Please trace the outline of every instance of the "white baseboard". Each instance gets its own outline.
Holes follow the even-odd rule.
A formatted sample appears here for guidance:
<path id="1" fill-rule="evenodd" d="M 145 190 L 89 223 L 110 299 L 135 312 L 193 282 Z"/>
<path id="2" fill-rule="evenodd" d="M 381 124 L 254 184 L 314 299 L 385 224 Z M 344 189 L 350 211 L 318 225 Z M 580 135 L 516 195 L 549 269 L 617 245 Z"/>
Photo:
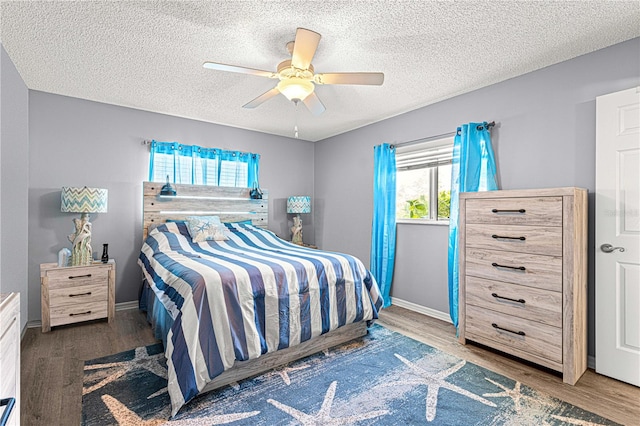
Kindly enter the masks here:
<path id="1" fill-rule="evenodd" d="M 392 305 L 394 305 L 431 317 L 450 323 L 452 322 L 448 313 L 443 312 L 430 308 L 400 299 L 396 298 L 391 298 Z"/>
<path id="2" fill-rule="evenodd" d="M 140 303 L 136 300 L 133 301 L 117 303 L 115 305 L 115 310 L 118 311 L 129 310 L 134 309 L 138 309 Z M 41 320 L 33 320 L 27 322 L 25 330 L 28 328 L 41 328 L 42 324 Z"/>
<path id="3" fill-rule="evenodd" d="M 117 303 L 116 302 L 115 309 L 117 311 L 121 311 L 125 310 L 138 309 L 139 305 L 138 299 L 133 301 Z"/>
<path id="4" fill-rule="evenodd" d="M 33 321 L 28 321 L 26 325 L 26 328 L 41 328 L 42 324 L 41 320 L 31 320 Z"/>

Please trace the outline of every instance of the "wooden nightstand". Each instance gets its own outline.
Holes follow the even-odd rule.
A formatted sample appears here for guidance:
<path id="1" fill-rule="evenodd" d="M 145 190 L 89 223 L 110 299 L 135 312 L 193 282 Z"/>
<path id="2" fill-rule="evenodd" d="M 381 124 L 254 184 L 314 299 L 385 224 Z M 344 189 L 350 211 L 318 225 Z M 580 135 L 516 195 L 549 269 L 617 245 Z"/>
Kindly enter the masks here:
<path id="1" fill-rule="evenodd" d="M 46 332 L 50 331 L 51 327 L 104 318 L 111 322 L 115 314 L 115 279 L 116 265 L 114 259 L 106 263 L 98 262 L 85 266 L 58 267 L 56 263 L 40 264 L 41 293 L 42 331 Z"/>

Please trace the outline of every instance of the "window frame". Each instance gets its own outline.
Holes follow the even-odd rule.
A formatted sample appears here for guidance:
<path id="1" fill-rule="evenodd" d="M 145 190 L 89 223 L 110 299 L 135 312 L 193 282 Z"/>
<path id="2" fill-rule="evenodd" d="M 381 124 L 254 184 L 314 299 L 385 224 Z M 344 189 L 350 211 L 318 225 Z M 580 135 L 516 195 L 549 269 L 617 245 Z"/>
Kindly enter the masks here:
<path id="1" fill-rule="evenodd" d="M 428 192 L 429 198 L 428 213 L 428 217 L 418 218 L 398 218 L 396 214 L 396 223 L 403 224 L 423 224 L 432 225 L 449 226 L 449 219 L 438 219 L 438 203 L 439 197 L 438 178 L 440 166 L 452 165 L 453 161 L 453 147 L 455 134 L 452 135 L 433 139 L 428 139 L 409 144 L 405 147 L 399 146 L 396 147 L 396 163 L 403 161 L 403 157 L 407 157 L 412 153 L 431 152 L 425 157 L 432 157 L 435 152 L 435 159 L 427 160 L 424 164 L 415 163 L 410 166 L 400 167 L 396 166 L 396 174 L 414 169 L 429 168 L 429 185 Z M 437 151 L 442 150 L 446 147 L 446 152 L 439 156 L 437 155 Z"/>
<path id="2" fill-rule="evenodd" d="M 224 187 L 234 187 L 249 188 L 258 187 L 260 154 L 252 153 L 181 144 L 177 142 L 164 142 L 153 140 L 150 147 L 149 168 L 149 182 L 165 182 L 167 174 L 170 182 L 175 183 Z"/>

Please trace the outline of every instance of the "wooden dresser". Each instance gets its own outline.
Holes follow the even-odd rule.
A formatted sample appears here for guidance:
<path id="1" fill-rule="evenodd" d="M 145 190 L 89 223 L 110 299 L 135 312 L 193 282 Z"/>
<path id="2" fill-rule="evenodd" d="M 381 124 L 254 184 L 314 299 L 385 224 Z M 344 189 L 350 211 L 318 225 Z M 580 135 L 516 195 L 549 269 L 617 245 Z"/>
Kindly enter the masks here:
<path id="1" fill-rule="evenodd" d="M 471 340 L 563 373 L 563 382 L 574 385 L 587 368 L 587 190 L 571 187 L 534 190 L 510 190 L 460 194 L 459 250 L 459 341 Z"/>
<path id="2" fill-rule="evenodd" d="M 4 402 L 0 408 L 0 419 L 7 417 L 7 425 L 16 426 L 20 425 L 20 352 L 21 336 L 20 313 L 20 297 L 19 293 L 8 293 L 6 294 L 0 294 L 0 401 Z"/>
<path id="3" fill-rule="evenodd" d="M 83 266 L 59 267 L 54 263 L 40 264 L 41 288 L 41 298 L 42 332 L 49 332 L 53 326 L 63 325 L 104 318 L 108 318 L 109 323 L 115 316 L 115 261 L 111 260 L 107 263 L 95 262 L 91 265 Z"/>

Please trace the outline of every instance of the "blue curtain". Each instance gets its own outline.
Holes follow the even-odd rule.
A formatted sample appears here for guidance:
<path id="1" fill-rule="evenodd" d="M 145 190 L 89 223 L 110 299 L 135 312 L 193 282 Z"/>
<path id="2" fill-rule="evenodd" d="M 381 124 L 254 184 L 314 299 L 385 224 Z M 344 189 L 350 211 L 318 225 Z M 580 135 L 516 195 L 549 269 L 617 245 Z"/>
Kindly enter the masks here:
<path id="1" fill-rule="evenodd" d="M 256 154 L 202 147 L 198 146 L 184 145 L 177 142 L 161 142 L 153 140 L 151 144 L 149 175 L 149 181 L 164 182 L 168 175 L 170 181 L 175 183 L 243 187 L 253 187 L 258 185 L 259 163 L 260 155 Z"/>
<path id="2" fill-rule="evenodd" d="M 257 154 L 249 154 L 248 163 L 248 177 L 249 187 L 259 187 L 259 159 L 261 157 Z"/>
<path id="3" fill-rule="evenodd" d="M 393 274 L 396 239 L 396 214 L 395 210 L 396 196 L 396 171 L 395 148 L 386 143 L 374 147 L 374 184 L 372 236 L 370 263 L 370 269 L 380 288 L 384 302 L 384 307 L 388 307 L 391 303 L 390 294 Z"/>
<path id="4" fill-rule="evenodd" d="M 459 207 L 459 192 L 473 192 L 494 190 L 498 189 L 496 177 L 496 167 L 494 155 L 491 143 L 491 136 L 486 122 L 465 124 L 458 128 L 454 141 L 452 167 L 450 215 L 448 256 L 448 281 L 450 316 L 454 325 L 458 327 L 458 291 L 459 287 L 458 254 L 458 229 Z"/>

